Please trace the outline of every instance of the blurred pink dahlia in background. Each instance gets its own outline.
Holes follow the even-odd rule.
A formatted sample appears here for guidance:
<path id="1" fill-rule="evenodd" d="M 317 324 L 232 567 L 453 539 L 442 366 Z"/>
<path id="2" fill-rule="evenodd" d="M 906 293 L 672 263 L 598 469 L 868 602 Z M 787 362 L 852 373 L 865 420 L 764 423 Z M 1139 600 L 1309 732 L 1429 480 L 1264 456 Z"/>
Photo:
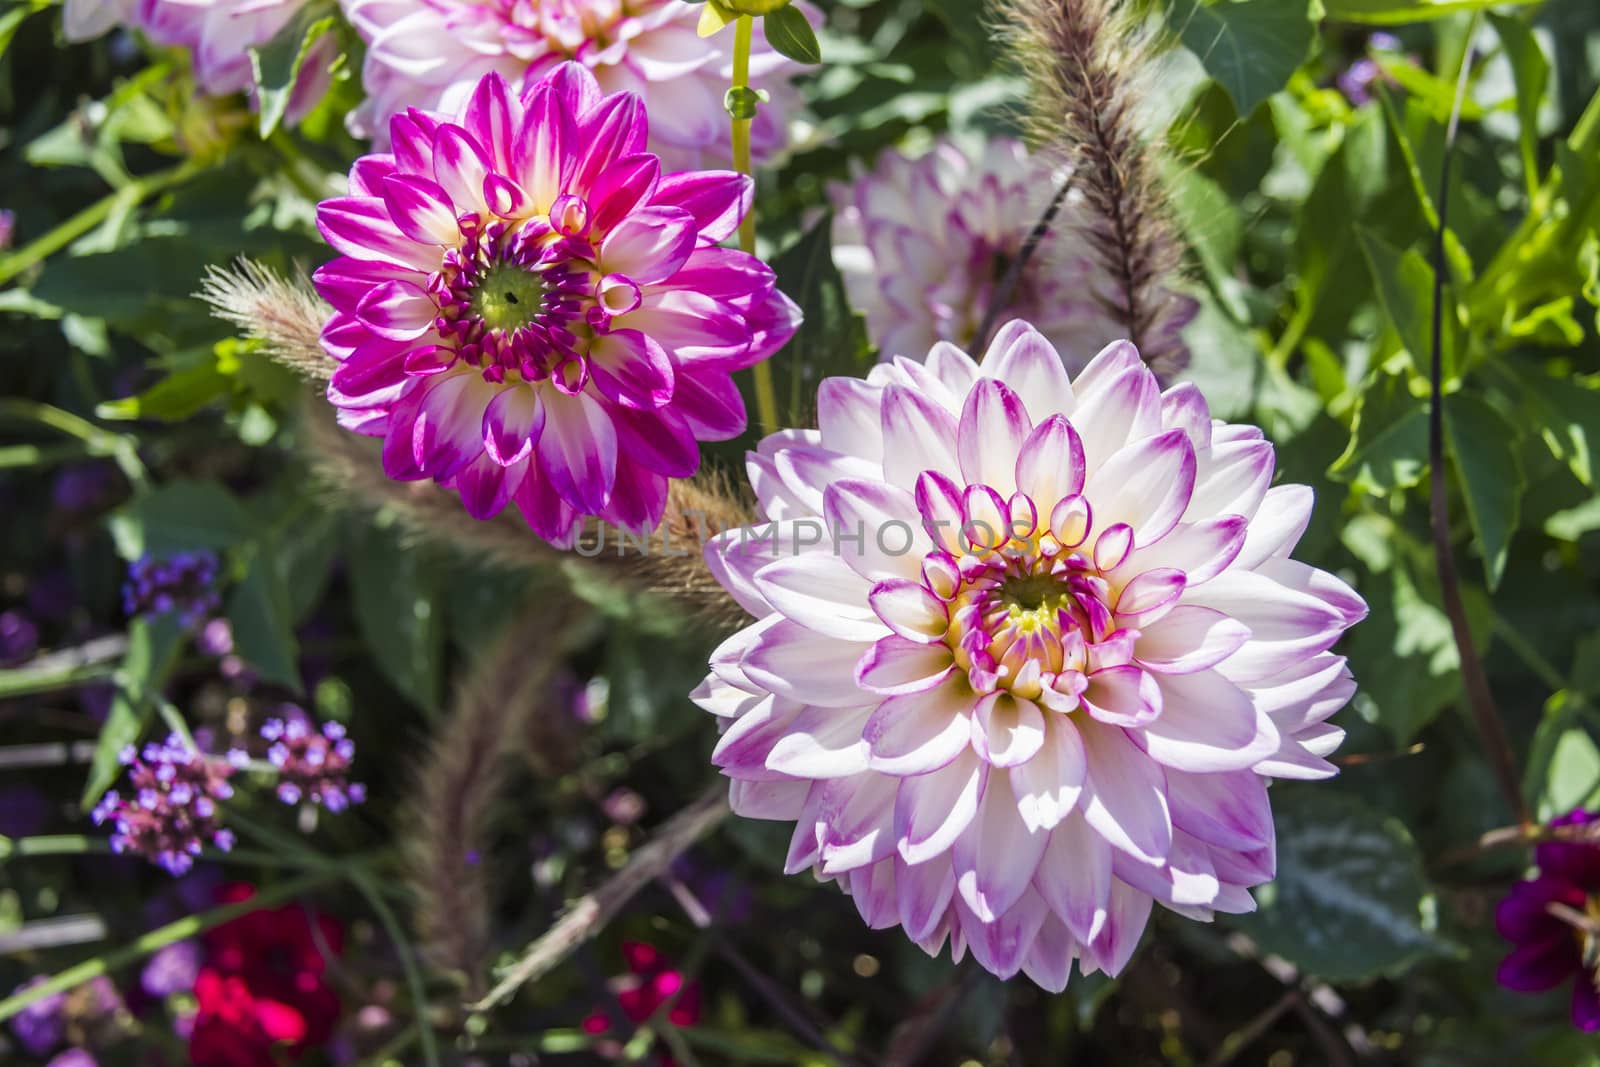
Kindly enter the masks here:
<path id="1" fill-rule="evenodd" d="M 920 358 L 939 340 L 970 350 L 1007 274 L 1065 178 L 1015 140 L 997 138 L 984 144 L 976 158 L 947 138 L 916 159 L 891 150 L 850 183 L 830 183 L 829 195 L 834 207 L 832 247 L 853 307 L 863 312 L 882 359 L 900 356 Z M 1019 317 L 1030 322 L 1068 359 L 1068 370 L 1079 371 L 1090 354 L 1127 333 L 1097 299 L 1097 265 L 1080 238 L 1077 200 L 1069 194 L 993 324 Z M 1179 330 L 1193 318 L 1198 306 L 1188 299 L 1170 327 Z"/>
<path id="2" fill-rule="evenodd" d="M 253 91 L 254 82 L 248 49 L 265 45 L 287 28 L 310 0 L 66 0 L 63 18 L 65 33 L 70 40 L 91 40 L 118 25 L 142 31 L 157 44 L 189 50 L 196 81 L 203 92 L 213 97 Z M 331 83 L 331 66 L 338 53 L 334 34 L 322 34 L 306 56 L 285 113 L 286 122 L 296 123 L 322 98 Z"/>
<path id="3" fill-rule="evenodd" d="M 1061 990 L 1075 956 L 1082 971 L 1120 972 L 1136 946 L 1154 900 L 1193 919 L 1254 909 L 1248 889 L 1274 877 L 1275 843 L 1266 778 L 1324 778 L 1343 732 L 1325 721 L 1349 700 L 1355 683 L 1332 646 L 1367 606 L 1341 579 L 1289 558 L 1312 513 L 1310 488 L 1271 484 L 1275 453 L 1258 429 L 1215 421 L 1193 384 L 1162 391 L 1129 343 L 1111 344 L 1071 381 L 1060 355 L 1034 327 L 1015 321 L 1000 329 L 981 366 L 950 344 L 935 345 L 925 364 L 902 358 L 877 366 L 866 380 L 830 378 L 819 389 L 819 429 L 770 435 L 748 461 L 766 528 L 726 531 L 706 546 L 712 571 L 757 620 L 719 647 L 695 700 L 723 721 L 714 761 L 730 779 L 733 810 L 749 817 L 797 821 L 785 867 L 839 882 L 873 928 L 898 925 L 930 954 L 947 941 L 1002 978 L 1023 970 L 1044 988 Z"/>
<path id="4" fill-rule="evenodd" d="M 361 76 L 368 99 L 352 117 L 353 132 L 387 146 L 388 118 L 410 106 L 457 112 L 485 73 L 498 72 L 514 85 L 534 83 L 563 61 L 574 60 L 590 68 L 604 92 L 633 91 L 646 98 L 651 117 L 651 148 L 669 170 L 728 165 L 731 159 L 730 121 L 723 102 L 732 76 L 731 33 L 701 39 L 695 31 L 703 7 L 678 0 L 340 0 L 345 11 L 369 47 Z M 779 151 L 787 142 L 787 120 L 799 107 L 799 96 L 787 80 L 801 69 L 771 48 L 758 22 L 750 68 L 753 85 L 770 93 L 752 127 L 752 149 L 758 161 Z"/>
<path id="5" fill-rule="evenodd" d="M 322 336 L 327 351 L 340 362 L 328 389 L 345 427 L 384 439 L 383 468 L 394 479 L 432 479 L 459 492 L 469 513 L 485 519 L 514 501 L 537 534 L 558 545 L 572 544 L 584 516 L 593 515 L 631 531 L 651 530 L 663 514 L 668 479 L 696 472 L 700 441 L 729 439 L 743 431 L 746 410 L 730 375 L 773 354 L 798 327 L 799 310 L 775 289 L 772 271 L 752 256 L 720 246 L 749 208 L 753 188 L 747 176 L 718 171 L 663 174 L 659 158 L 645 150 L 649 128 L 642 99 L 633 93 L 603 95 L 588 68 L 568 62 L 516 95 L 499 74 L 487 74 L 452 120 L 412 109 L 391 120 L 392 154 L 364 156 L 350 171 L 350 195 L 320 205 L 318 227 L 341 257 L 316 272 L 317 289 L 336 309 Z"/>

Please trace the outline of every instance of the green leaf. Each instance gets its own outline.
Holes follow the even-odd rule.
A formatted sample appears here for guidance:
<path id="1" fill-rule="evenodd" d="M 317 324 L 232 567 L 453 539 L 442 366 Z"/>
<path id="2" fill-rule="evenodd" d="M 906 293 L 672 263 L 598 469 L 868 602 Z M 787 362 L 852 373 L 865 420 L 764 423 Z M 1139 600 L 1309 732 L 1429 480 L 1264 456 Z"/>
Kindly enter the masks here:
<path id="1" fill-rule="evenodd" d="M 356 616 L 362 635 L 382 672 L 398 690 L 420 708 L 431 713 L 438 709 L 441 696 L 445 631 L 440 584 L 441 566 L 422 548 L 402 543 L 396 529 L 372 526 L 355 531 L 348 552 Z"/>
<path id="2" fill-rule="evenodd" d="M 1413 248 L 1402 253 L 1364 227 L 1357 227 L 1357 238 L 1371 274 L 1378 297 L 1386 318 L 1411 356 L 1413 365 L 1419 373 L 1425 373 L 1430 365 L 1433 339 L 1432 312 L 1434 272 L 1427 260 Z M 1453 379 L 1455 367 L 1454 317 L 1448 305 L 1442 320 L 1443 367 L 1446 380 Z"/>
<path id="3" fill-rule="evenodd" d="M 133 560 L 145 555 L 163 555 L 196 549 L 224 550 L 253 539 L 259 532 L 250 516 L 227 490 L 217 483 L 181 480 L 172 482 L 136 498 L 116 511 L 110 518 L 111 531 L 119 553 L 124 559 Z"/>
<path id="4" fill-rule="evenodd" d="M 120 754 L 124 748 L 137 742 L 154 714 L 154 698 L 163 686 L 186 642 L 187 633 L 172 613 L 157 617 L 138 617 L 131 621 L 128 632 L 128 650 L 116 676 L 118 688 L 106 720 L 101 729 L 80 803 L 83 810 L 92 809 L 121 773 Z"/>
<path id="5" fill-rule="evenodd" d="M 1536 191 L 1538 180 L 1538 116 L 1549 83 L 1550 65 L 1528 23 L 1516 18 L 1489 11 L 1488 17 L 1501 41 L 1511 67 L 1516 89 L 1516 99 L 1519 124 L 1519 145 L 1526 183 L 1531 193 Z"/>
<path id="6" fill-rule="evenodd" d="M 258 100 L 258 134 L 264 139 L 271 135 L 283 120 L 302 67 L 318 40 L 335 27 L 337 20 L 333 14 L 311 19 L 309 9 L 300 14 L 263 47 L 248 49 Z"/>
<path id="7" fill-rule="evenodd" d="M 230 387 L 229 379 L 213 360 L 205 364 L 176 371 L 139 395 L 100 404 L 95 410 L 98 417 L 109 420 L 153 419 L 168 422 L 182 421 L 198 413 L 219 397 L 226 395 Z"/>
<path id="8" fill-rule="evenodd" d="M 265 679 L 297 693 L 302 689 L 298 662 L 298 645 L 292 625 L 288 592 L 284 587 L 271 546 L 263 545 L 243 579 L 235 585 L 229 597 L 226 611 L 232 630 L 236 653 Z"/>
<path id="9" fill-rule="evenodd" d="M 831 242 L 831 216 L 824 216 L 792 245 L 769 261 L 777 276 L 778 288 L 799 305 L 805 320 L 787 346 L 774 357 L 773 365 L 781 389 L 787 379 L 787 392 L 779 397 L 780 409 L 788 414 L 787 425 L 807 425 L 813 414 L 817 386 L 825 376 L 862 374 L 870 365 L 870 345 L 863 320 L 850 307 L 842 277 L 833 260 Z"/>
<path id="10" fill-rule="evenodd" d="M 1584 728 L 1574 727 L 1563 732 L 1556 743 L 1542 787 L 1538 792 L 1537 813 L 1541 821 L 1566 813 L 1576 808 L 1588 808 L 1600 801 L 1600 750 Z"/>
<path id="11" fill-rule="evenodd" d="M 800 63 L 810 65 L 820 64 L 822 60 L 820 45 L 813 29 L 803 13 L 796 6 L 785 6 L 765 16 L 762 23 L 764 32 L 770 45 L 781 54 Z"/>
<path id="12" fill-rule="evenodd" d="M 1379 369 L 1377 380 L 1368 384 L 1360 395 L 1349 446 L 1329 470 L 1330 477 L 1373 495 L 1382 496 L 1420 484 L 1428 466 L 1427 413 L 1423 401 L 1410 393 L 1406 376 Z"/>
<path id="13" fill-rule="evenodd" d="M 1532 410 L 1530 422 L 1539 427 L 1541 436 L 1556 458 L 1567 465 L 1575 477 L 1586 486 L 1595 487 L 1596 454 L 1600 449 L 1600 375 L 1582 375 L 1557 378 L 1540 373 L 1518 374 L 1513 378 L 1524 391 Z"/>
<path id="14" fill-rule="evenodd" d="M 1384 974 L 1396 974 L 1421 959 L 1451 953 L 1454 949 L 1435 935 L 1429 912 L 1432 906 L 1418 850 L 1404 824 L 1353 799 L 1318 786 L 1273 790 L 1278 847 L 1276 880 L 1254 891 L 1259 911 L 1232 920 L 1254 938 L 1264 951 L 1280 955 L 1308 974 L 1334 981 L 1354 981 Z"/>
<path id="15" fill-rule="evenodd" d="M 1484 558 L 1488 588 L 1492 591 L 1497 587 L 1507 561 L 1510 542 L 1518 525 L 1521 499 L 1527 483 L 1516 454 L 1518 432 L 1499 412 L 1475 395 L 1461 394 L 1446 398 L 1445 409 L 1446 446 L 1457 467 L 1470 520 Z"/>
<path id="16" fill-rule="evenodd" d="M 1192 0 L 1176 5 L 1171 16 L 1183 44 L 1200 59 L 1209 74 L 1227 91 L 1241 117 L 1248 117 L 1261 102 L 1283 88 L 1304 60 L 1316 33 L 1305 0 L 1223 0 L 1202 6 Z"/>
<path id="17" fill-rule="evenodd" d="M 1394 25 L 1442 18 L 1457 13 L 1510 4 L 1533 4 L 1541 0 L 1323 0 L 1326 17 L 1332 20 L 1377 25 Z"/>

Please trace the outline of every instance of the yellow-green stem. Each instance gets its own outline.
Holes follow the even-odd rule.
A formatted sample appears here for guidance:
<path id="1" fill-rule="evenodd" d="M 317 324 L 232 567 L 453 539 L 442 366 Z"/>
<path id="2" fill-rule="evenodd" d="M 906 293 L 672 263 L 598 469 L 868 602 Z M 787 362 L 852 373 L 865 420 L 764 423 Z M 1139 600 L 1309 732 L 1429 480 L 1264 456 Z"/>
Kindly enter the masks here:
<path id="1" fill-rule="evenodd" d="M 131 208 L 147 199 L 184 182 L 206 168 L 207 164 L 190 159 L 180 165 L 134 180 L 80 212 L 29 244 L 0 259 L 0 286 L 5 284 L 92 230 L 119 209 Z"/>
<path id="2" fill-rule="evenodd" d="M 764 433 L 769 434 L 779 430 L 777 402 L 773 376 L 769 362 L 763 361 L 753 368 L 759 422 Z M 753 18 L 749 15 L 740 15 L 735 24 L 733 88 L 736 95 L 749 87 L 749 65 L 753 35 Z M 732 120 L 732 146 L 734 167 L 740 173 L 752 176 L 750 137 L 752 120 L 735 116 Z M 740 245 L 743 251 L 753 255 L 756 250 L 756 222 L 753 204 L 751 211 L 746 214 L 739 228 Z"/>

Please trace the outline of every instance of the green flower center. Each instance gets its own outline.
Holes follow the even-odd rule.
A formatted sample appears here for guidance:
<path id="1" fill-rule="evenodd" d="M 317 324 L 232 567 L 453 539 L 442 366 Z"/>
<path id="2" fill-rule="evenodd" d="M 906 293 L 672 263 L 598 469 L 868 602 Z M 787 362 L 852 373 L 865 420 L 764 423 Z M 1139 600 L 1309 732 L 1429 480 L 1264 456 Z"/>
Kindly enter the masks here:
<path id="1" fill-rule="evenodd" d="M 1009 615 L 1025 634 L 1039 629 L 1058 630 L 1059 610 L 1072 607 L 1070 597 L 1064 586 L 1054 575 L 1042 574 L 1012 579 L 1001 586 L 1000 592 Z"/>
<path id="2" fill-rule="evenodd" d="M 511 264 L 498 264 L 490 267 L 473 291 L 470 300 L 470 312 L 489 328 L 509 334 L 533 322 L 542 308 L 545 287 L 537 274 Z"/>

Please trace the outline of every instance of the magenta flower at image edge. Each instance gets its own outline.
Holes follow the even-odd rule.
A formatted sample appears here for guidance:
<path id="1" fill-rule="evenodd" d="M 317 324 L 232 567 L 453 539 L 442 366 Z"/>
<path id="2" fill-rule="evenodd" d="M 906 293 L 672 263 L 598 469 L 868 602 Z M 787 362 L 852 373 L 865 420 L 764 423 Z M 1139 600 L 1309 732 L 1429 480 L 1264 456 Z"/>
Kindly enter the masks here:
<path id="1" fill-rule="evenodd" d="M 1288 558 L 1310 519 L 1313 492 L 1299 485 L 1270 486 L 1275 453 L 1258 429 L 1215 421 L 1193 384 L 1160 388 L 1129 343 L 1111 344 L 1070 382 L 1060 355 L 1030 326 L 1015 321 L 1001 330 L 980 366 L 953 345 L 936 345 L 923 365 L 903 358 L 874 368 L 866 380 L 828 379 L 819 389 L 819 429 L 775 433 L 748 460 L 750 478 L 778 546 L 732 530 L 709 542 L 705 557 L 721 582 L 757 620 L 720 646 L 695 700 L 719 718 L 723 734 L 712 759 L 730 779 L 733 810 L 748 817 L 797 821 L 784 867 L 839 882 L 872 928 L 898 925 L 930 954 L 946 942 L 1003 978 L 1022 970 L 1048 990 L 1064 988 L 1073 957 L 1084 971 L 1120 972 L 1134 949 L 1154 901 L 1194 919 L 1254 909 L 1248 889 L 1273 878 L 1276 848 L 1266 778 L 1325 778 L 1343 732 L 1326 721 L 1354 692 L 1344 659 L 1328 650 L 1367 607 L 1339 578 Z"/>
<path id="2" fill-rule="evenodd" d="M 1514 885 L 1495 911 L 1498 933 L 1514 945 L 1497 970 L 1497 981 L 1508 990 L 1538 994 L 1572 982 L 1570 1013 L 1573 1026 L 1588 1032 L 1600 1031 L 1600 966 L 1592 954 L 1596 948 L 1595 936 L 1572 921 L 1575 917 L 1592 922 L 1600 912 L 1600 845 L 1591 840 L 1554 840 L 1538 845 L 1535 856 L 1536 875 Z M 1580 809 L 1550 821 L 1551 828 L 1586 826 L 1600 817 Z"/>
<path id="3" fill-rule="evenodd" d="M 394 153 L 361 158 L 350 172 L 351 196 L 322 203 L 318 227 L 342 257 L 317 271 L 317 288 L 336 310 L 323 335 L 325 349 L 340 362 L 328 390 L 346 428 L 384 438 L 383 468 L 393 479 L 433 479 L 459 492 L 469 513 L 484 519 L 514 503 L 538 535 L 563 547 L 573 544 L 583 518 L 591 514 L 632 532 L 654 528 L 665 508 L 668 479 L 690 475 L 699 467 L 698 441 L 726 440 L 742 432 L 747 416 L 731 375 L 773 354 L 797 329 L 799 310 L 775 289 L 772 271 L 752 256 L 719 246 L 750 208 L 752 182 L 732 172 L 661 173 L 660 161 L 645 149 L 649 129 L 642 101 L 631 93 L 603 96 L 588 69 L 569 62 L 516 97 L 499 75 L 484 76 L 459 116 L 448 119 L 410 109 L 390 123 Z"/>

